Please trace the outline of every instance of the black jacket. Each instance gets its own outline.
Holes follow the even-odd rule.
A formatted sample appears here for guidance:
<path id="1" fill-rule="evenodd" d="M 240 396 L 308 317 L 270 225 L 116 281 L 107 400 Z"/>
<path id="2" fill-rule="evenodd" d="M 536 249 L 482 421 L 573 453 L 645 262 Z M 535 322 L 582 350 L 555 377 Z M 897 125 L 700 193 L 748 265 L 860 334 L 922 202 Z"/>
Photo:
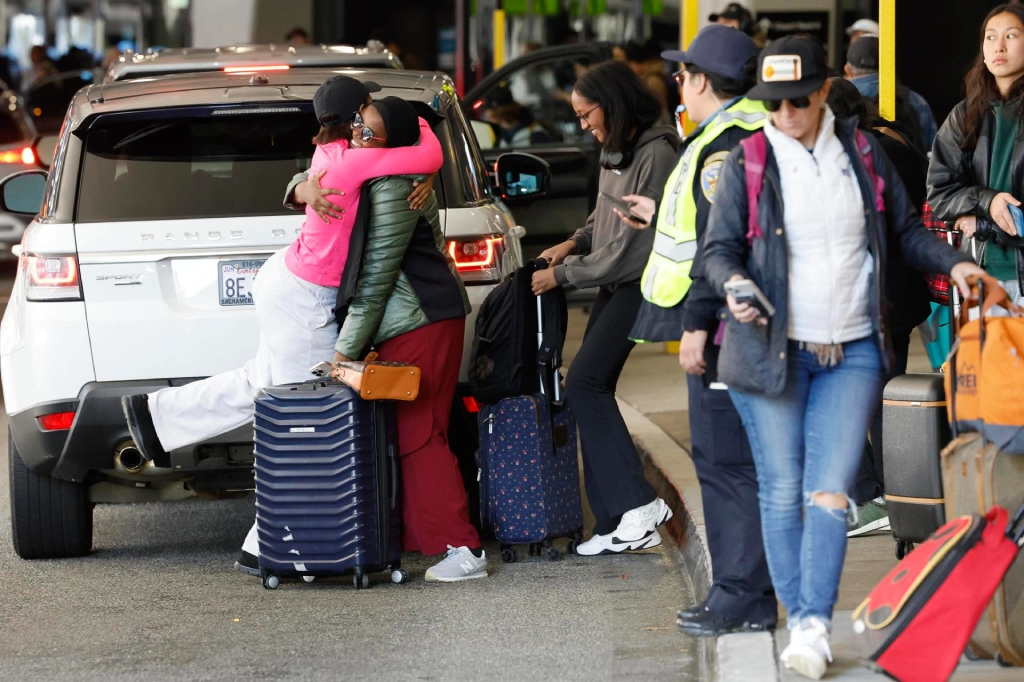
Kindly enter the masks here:
<path id="1" fill-rule="evenodd" d="M 789 274 L 787 240 L 784 233 L 784 209 L 782 201 L 780 172 L 770 145 L 758 213 L 764 234 L 748 245 L 748 206 L 742 147 L 735 150 L 724 164 L 704 243 L 704 274 L 720 294 L 724 296 L 723 284 L 736 274 L 753 279 L 775 307 L 776 313 L 767 326 L 743 324 L 729 318 L 718 366 L 720 380 L 739 391 L 777 396 L 785 390 L 787 378 Z M 911 203 L 902 182 L 876 141 L 869 137 L 877 173 L 885 182 L 884 201 L 900 248 L 909 265 L 922 271 L 947 273 L 955 264 L 970 260 L 928 233 Z M 891 347 L 883 319 L 888 248 L 886 217 L 875 210 L 873 202 L 867 202 L 865 217 L 869 248 L 875 264 L 870 290 L 869 311 L 873 321 L 873 334 L 881 351 L 885 372 L 891 365 Z M 874 197 L 874 190 L 855 143 L 855 121 L 838 120 L 835 131 L 856 171 L 862 196 Z"/>
<path id="2" fill-rule="evenodd" d="M 889 329 L 895 335 L 907 335 L 927 319 L 931 312 L 930 297 L 927 284 L 922 274 L 908 265 L 899 246 L 899 236 L 893 229 L 887 229 L 887 244 L 888 260 L 886 272 L 886 290 L 891 306 L 888 316 Z M 905 140 L 906 144 L 874 129 L 867 131 L 873 135 L 886 154 L 896 172 L 902 180 L 912 205 L 919 210 L 925 202 L 926 190 L 927 158 L 912 143 L 899 123 L 886 125 Z M 895 221 L 887 208 L 886 223 L 891 226 Z"/>
<path id="3" fill-rule="evenodd" d="M 960 148 L 968 102 L 964 101 L 955 107 L 940 129 L 935 141 L 928 171 L 928 201 L 936 219 L 950 223 L 965 215 L 973 215 L 978 217 L 975 238 L 978 242 L 978 261 L 982 260 L 986 241 L 995 241 L 1002 245 L 1010 245 L 1006 235 L 994 222 L 989 211 L 993 199 L 999 192 L 989 187 L 992 148 L 995 132 L 995 112 L 989 109 L 982 124 L 977 144 L 973 150 L 965 151 Z M 1019 126 L 1012 158 L 1012 186 L 1018 194 L 1024 188 L 1024 126 Z M 1010 102 L 1006 106 L 1021 108 L 1024 102 L 1019 98 Z M 965 249 L 969 247 L 965 239 Z"/>

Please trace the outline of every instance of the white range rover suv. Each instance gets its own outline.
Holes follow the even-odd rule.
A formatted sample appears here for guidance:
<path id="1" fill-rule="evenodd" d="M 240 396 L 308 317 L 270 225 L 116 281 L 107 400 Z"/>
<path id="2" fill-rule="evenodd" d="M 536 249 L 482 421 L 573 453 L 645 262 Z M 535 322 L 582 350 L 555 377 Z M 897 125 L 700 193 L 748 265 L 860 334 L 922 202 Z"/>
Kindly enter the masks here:
<path id="1" fill-rule="evenodd" d="M 245 495 L 252 487 L 252 428 L 243 428 L 171 453 L 169 469 L 143 460 L 130 441 L 119 397 L 185 383 L 237 367 L 256 352 L 259 331 L 250 296 L 251 278 L 265 259 L 295 239 L 305 215 L 283 208 L 284 189 L 293 175 L 309 167 L 317 125 L 310 102 L 317 87 L 336 72 L 373 80 L 384 86 L 381 95 L 405 97 L 433 126 L 446 156 L 436 186 L 447 243 L 465 280 L 475 311 L 495 284 L 522 261 L 519 239 L 523 232 L 497 195 L 517 197 L 544 192 L 550 181 L 550 169 L 536 157 L 511 153 L 487 169 L 449 78 L 442 74 L 381 70 L 302 69 L 283 73 L 182 75 L 94 86 L 79 91 L 68 110 L 49 172 L 25 171 L 0 182 L 0 209 L 36 216 L 23 237 L 20 268 L 0 331 L 0 372 L 9 424 L 10 479 L 14 550 L 23 558 L 77 557 L 91 551 L 93 504 Z M 475 481 L 473 401 L 461 393 L 454 403 L 451 439 L 467 481 Z M 463 381 L 475 316 L 469 317 Z"/>

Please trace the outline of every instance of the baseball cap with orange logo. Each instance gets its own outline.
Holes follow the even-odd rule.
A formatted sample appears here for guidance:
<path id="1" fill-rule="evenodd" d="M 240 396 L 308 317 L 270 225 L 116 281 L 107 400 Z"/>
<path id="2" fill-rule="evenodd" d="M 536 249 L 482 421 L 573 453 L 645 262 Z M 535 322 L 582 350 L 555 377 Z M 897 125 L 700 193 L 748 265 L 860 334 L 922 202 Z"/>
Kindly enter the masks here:
<path id="1" fill-rule="evenodd" d="M 812 38 L 801 36 L 787 36 L 772 42 L 760 53 L 758 67 L 758 84 L 746 95 L 751 100 L 772 100 L 795 99 L 807 96 L 820 89 L 828 78 L 827 58 L 821 45 Z"/>

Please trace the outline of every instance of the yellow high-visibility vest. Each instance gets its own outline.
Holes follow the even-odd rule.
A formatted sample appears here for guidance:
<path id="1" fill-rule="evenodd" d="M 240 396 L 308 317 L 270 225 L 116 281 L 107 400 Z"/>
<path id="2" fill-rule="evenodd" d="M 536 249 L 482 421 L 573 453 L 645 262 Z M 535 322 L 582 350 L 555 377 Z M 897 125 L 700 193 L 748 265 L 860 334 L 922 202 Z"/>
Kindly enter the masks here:
<path id="1" fill-rule="evenodd" d="M 721 164 L 727 154 L 723 152 L 718 164 L 706 162 L 703 169 L 698 169 L 697 163 L 704 149 L 730 128 L 737 127 L 751 132 L 763 129 L 767 114 L 763 103 L 743 98 L 718 114 L 688 146 L 683 156 L 668 179 L 657 218 L 654 246 L 642 279 L 642 292 L 646 300 L 661 307 L 668 308 L 677 305 L 684 297 L 691 285 L 690 272 L 698 247 L 696 222 L 697 204 L 694 191 L 695 183 L 699 181 L 705 194 L 711 201 Z"/>

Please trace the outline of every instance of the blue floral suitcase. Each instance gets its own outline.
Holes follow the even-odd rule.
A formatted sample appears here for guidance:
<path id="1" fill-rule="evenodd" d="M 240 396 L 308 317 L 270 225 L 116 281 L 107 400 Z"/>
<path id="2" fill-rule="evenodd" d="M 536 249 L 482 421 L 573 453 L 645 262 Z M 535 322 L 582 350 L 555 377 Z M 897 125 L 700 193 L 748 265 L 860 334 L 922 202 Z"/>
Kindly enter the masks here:
<path id="1" fill-rule="evenodd" d="M 351 575 L 356 589 L 369 588 L 369 573 L 390 571 L 393 583 L 405 582 L 409 576 L 401 567 L 401 522 L 396 428 L 393 405 L 387 402 L 362 400 L 349 386 L 324 380 L 265 388 L 255 400 L 255 473 L 261 574 L 265 588 L 275 589 L 283 578 L 312 578 Z"/>
<path id="2" fill-rule="evenodd" d="M 568 551 L 572 554 L 582 539 L 583 521 L 578 467 L 576 422 L 567 406 L 551 408 L 546 397 L 540 394 L 505 399 L 495 405 L 483 407 L 480 414 L 480 470 L 482 527 L 492 529 L 501 546 L 502 561 L 508 564 L 517 560 L 514 544 L 530 544 L 530 556 L 543 554 L 550 560 L 558 559 L 561 552 L 550 543 L 555 538 L 569 538 Z"/>

